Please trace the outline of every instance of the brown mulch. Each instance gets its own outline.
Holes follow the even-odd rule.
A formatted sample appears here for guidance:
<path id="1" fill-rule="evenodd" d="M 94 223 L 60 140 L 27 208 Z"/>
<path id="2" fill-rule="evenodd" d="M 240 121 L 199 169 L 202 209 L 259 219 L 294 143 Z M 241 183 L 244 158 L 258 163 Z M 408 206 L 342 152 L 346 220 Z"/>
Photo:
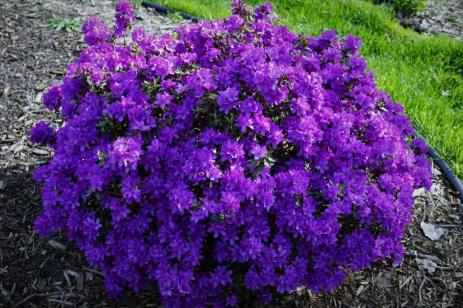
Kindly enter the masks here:
<path id="1" fill-rule="evenodd" d="M 459 40 L 463 40 L 463 1 L 459 0 L 428 0 L 424 11 L 420 12 L 415 16 L 408 20 L 410 22 L 416 25 L 415 27 L 421 32 L 433 35 L 444 34 Z"/>
<path id="2" fill-rule="evenodd" d="M 80 33 L 56 31 L 45 26 L 48 20 L 55 14 L 72 18 L 81 18 L 94 11 L 102 12 L 108 16 L 112 15 L 111 1 L 76 0 L 72 1 L 44 0 L 0 0 L 0 274 L 0 306 L 33 307 L 146 307 L 149 303 L 154 307 L 158 303 L 156 293 L 148 291 L 136 294 L 129 292 L 115 302 L 106 295 L 101 274 L 88 266 L 81 253 L 61 233 L 49 238 L 41 238 L 35 234 L 33 224 L 34 218 L 41 210 L 39 187 L 32 181 L 30 171 L 38 165 L 46 162 L 51 155 L 47 149 L 31 145 L 28 139 L 29 129 L 40 119 L 45 118 L 57 126 L 61 125 L 60 120 L 46 111 L 40 104 L 41 95 L 48 86 L 62 78 L 67 63 L 76 57 L 83 46 Z M 402 307 L 406 306 L 445 307 L 463 307 L 463 209 L 461 203 L 443 180 L 438 170 L 434 168 L 434 185 L 430 192 L 416 191 L 415 218 L 404 238 L 406 253 L 404 263 L 396 268 L 386 262 L 375 265 L 372 270 L 349 274 L 345 283 L 332 293 L 316 295 L 302 290 L 298 296 L 291 296 L 291 302 L 282 305 L 303 307 L 316 306 L 355 307 L 378 306 Z M 425 236 L 421 227 L 420 222 L 432 223 L 445 232 L 438 240 L 432 240 Z M 149 20 L 153 25 L 153 31 L 166 31 L 172 26 L 166 18 L 152 14 Z M 94 8 L 85 12 L 84 7 Z"/>

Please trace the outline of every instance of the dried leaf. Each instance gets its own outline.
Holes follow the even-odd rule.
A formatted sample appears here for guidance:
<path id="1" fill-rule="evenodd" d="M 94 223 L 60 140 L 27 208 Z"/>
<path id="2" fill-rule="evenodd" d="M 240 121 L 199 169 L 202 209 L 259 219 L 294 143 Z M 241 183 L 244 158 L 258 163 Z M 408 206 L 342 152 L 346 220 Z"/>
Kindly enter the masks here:
<path id="1" fill-rule="evenodd" d="M 50 246 L 58 250 L 64 251 L 66 250 L 66 246 L 65 245 L 54 240 L 49 240 L 48 243 Z"/>
<path id="2" fill-rule="evenodd" d="M 423 222 L 421 222 L 420 225 L 426 237 L 427 237 L 432 240 L 438 240 L 441 236 L 445 234 L 445 229 L 437 227 L 435 225 Z"/>
<path id="3" fill-rule="evenodd" d="M 437 267 L 437 264 L 431 260 L 427 259 L 422 259 L 416 258 L 415 260 L 417 264 L 420 269 L 423 269 L 427 270 L 430 274 L 434 273 Z"/>
<path id="4" fill-rule="evenodd" d="M 10 92 L 10 87 L 9 86 L 5 87 L 5 89 L 3 90 L 3 94 L 6 96 L 8 96 Z"/>
<path id="5" fill-rule="evenodd" d="M 36 103 L 40 103 L 42 102 L 43 92 L 38 92 L 40 93 L 37 93 L 34 99 L 35 104 Z"/>

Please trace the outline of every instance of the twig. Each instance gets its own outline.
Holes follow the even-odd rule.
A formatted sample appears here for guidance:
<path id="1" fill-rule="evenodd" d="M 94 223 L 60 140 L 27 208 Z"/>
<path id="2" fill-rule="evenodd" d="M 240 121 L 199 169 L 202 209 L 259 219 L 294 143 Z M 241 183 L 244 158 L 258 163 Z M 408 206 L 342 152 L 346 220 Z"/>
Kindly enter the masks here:
<path id="1" fill-rule="evenodd" d="M 53 295 L 61 294 L 61 292 L 55 292 L 51 293 L 35 293 L 28 296 L 24 298 L 24 299 L 17 303 L 12 306 L 14 308 L 18 307 L 25 303 L 31 299 L 35 297 L 41 297 Z"/>
<path id="2" fill-rule="evenodd" d="M 84 267 L 84 269 L 83 267 L 84 271 L 90 272 L 97 275 L 102 277 L 104 276 L 103 273 L 100 272 L 96 270 L 90 268 Z"/>

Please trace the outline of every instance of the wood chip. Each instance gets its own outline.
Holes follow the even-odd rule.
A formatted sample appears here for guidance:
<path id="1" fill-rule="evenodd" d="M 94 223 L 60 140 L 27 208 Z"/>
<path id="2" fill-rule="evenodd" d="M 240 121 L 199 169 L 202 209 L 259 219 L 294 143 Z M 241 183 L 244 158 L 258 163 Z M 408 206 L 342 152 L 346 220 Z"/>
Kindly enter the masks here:
<path id="1" fill-rule="evenodd" d="M 423 269 L 432 274 L 433 273 L 434 273 L 437 267 L 437 264 L 431 260 L 427 259 L 418 259 L 418 258 L 415 260 L 419 268 Z"/>
<path id="2" fill-rule="evenodd" d="M 49 239 L 48 244 L 55 249 L 62 251 L 65 251 L 66 249 L 66 245 L 65 245 L 54 240 L 50 240 Z"/>
<path id="3" fill-rule="evenodd" d="M 48 155 L 51 153 L 48 151 L 37 148 L 33 148 L 35 149 L 32 149 L 32 153 L 39 155 Z"/>

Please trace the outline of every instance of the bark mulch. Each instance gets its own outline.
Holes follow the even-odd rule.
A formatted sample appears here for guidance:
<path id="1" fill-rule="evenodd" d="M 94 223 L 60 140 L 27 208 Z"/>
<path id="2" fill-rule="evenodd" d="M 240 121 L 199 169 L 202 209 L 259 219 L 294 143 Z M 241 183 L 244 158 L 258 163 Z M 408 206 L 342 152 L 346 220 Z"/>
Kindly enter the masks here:
<path id="1" fill-rule="evenodd" d="M 56 31 L 46 25 L 54 15 L 80 22 L 87 16 L 97 15 L 106 20 L 113 18 L 112 1 L 75 0 L 71 1 L 47 0 L 0 0 L 0 306 L 10 307 L 137 307 L 158 306 L 158 295 L 153 291 L 138 293 L 126 292 L 122 298 L 115 300 L 108 297 L 105 292 L 101 273 L 89 267 L 79 250 L 61 234 L 48 238 L 41 238 L 35 233 L 33 225 L 34 218 L 41 210 L 39 187 L 32 180 L 30 171 L 38 165 L 45 163 L 51 154 L 48 149 L 30 145 L 28 138 L 29 129 L 40 119 L 46 119 L 57 127 L 62 124 L 60 119 L 46 111 L 41 105 L 41 96 L 48 86 L 62 78 L 67 63 L 76 57 L 84 45 L 79 32 Z M 419 191 L 415 192 L 414 222 L 409 227 L 403 241 L 406 248 L 405 262 L 397 268 L 384 261 L 367 270 L 359 273 L 350 273 L 345 283 L 332 293 L 315 295 L 302 289 L 279 305 L 304 307 L 315 306 L 355 307 L 378 306 L 401 307 L 412 306 L 463 307 L 463 206 L 435 167 L 433 189 L 429 192 Z M 167 31 L 174 26 L 168 18 L 142 10 L 140 22 L 153 32 L 160 33 Z"/>

